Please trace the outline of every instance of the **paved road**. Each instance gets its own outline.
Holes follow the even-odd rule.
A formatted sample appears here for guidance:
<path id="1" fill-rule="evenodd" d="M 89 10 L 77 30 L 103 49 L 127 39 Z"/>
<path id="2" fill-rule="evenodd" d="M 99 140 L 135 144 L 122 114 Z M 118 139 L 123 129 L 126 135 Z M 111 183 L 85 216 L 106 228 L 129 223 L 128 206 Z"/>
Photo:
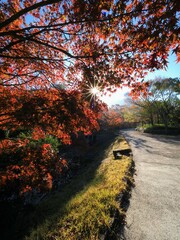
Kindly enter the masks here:
<path id="1" fill-rule="evenodd" d="M 136 166 L 135 187 L 132 192 L 132 197 L 130 201 L 130 205 L 127 212 L 127 224 L 124 230 L 124 239 L 129 240 L 180 240 L 180 137 L 165 136 L 161 136 L 145 134 L 134 131 L 123 131 L 124 135 L 131 145 Z"/>

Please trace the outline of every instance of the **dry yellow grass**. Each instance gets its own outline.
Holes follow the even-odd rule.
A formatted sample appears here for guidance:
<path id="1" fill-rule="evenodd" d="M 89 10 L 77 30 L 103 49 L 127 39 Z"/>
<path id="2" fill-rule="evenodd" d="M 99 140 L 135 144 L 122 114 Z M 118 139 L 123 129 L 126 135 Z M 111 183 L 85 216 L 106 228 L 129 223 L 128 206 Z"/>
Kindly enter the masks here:
<path id="1" fill-rule="evenodd" d="M 75 195 L 64 204 L 63 205 L 61 195 L 56 195 L 53 199 L 49 200 L 45 203 L 44 208 L 48 208 L 48 204 L 53 204 L 54 200 L 56 207 L 58 203 L 63 207 L 59 207 L 55 217 L 49 219 L 38 227 L 37 229 L 32 231 L 30 236 L 25 239 L 43 239 L 66 240 L 77 240 L 81 239 L 86 240 L 97 240 L 104 231 L 109 228 L 112 221 L 112 216 L 117 208 L 120 212 L 119 204 L 116 200 L 117 196 L 126 188 L 126 184 L 123 180 L 126 175 L 132 160 L 128 157 L 124 157 L 120 160 L 114 160 L 113 158 L 112 151 L 110 151 L 106 158 L 98 167 L 91 181 L 84 182 L 84 188 Z M 121 147 L 121 149 L 129 148 L 128 144 L 120 138 L 117 139 L 111 148 L 112 149 Z M 85 176 L 81 176 L 75 181 L 85 181 Z M 73 187 L 73 183 L 69 187 L 69 192 Z M 88 171 L 84 174 L 87 175 Z"/>

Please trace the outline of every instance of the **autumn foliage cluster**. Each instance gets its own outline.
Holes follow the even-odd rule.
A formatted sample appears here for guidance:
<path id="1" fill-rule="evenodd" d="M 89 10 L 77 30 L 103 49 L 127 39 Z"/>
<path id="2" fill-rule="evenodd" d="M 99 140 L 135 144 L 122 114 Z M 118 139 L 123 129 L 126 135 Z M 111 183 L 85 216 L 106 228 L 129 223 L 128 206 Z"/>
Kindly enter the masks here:
<path id="1" fill-rule="evenodd" d="M 1 118 L 0 125 L 2 130 L 6 133 L 10 132 L 10 136 L 17 132 L 21 133 L 15 137 L 7 138 L 0 140 L 1 172 L 1 192 L 2 196 L 10 196 L 14 193 L 14 196 L 22 195 L 27 192 L 35 189 L 40 191 L 44 190 L 51 189 L 53 184 L 53 179 L 57 179 L 68 166 L 66 160 L 62 158 L 57 148 L 52 145 L 46 137 L 53 136 L 63 144 L 70 144 L 72 134 L 78 135 L 78 132 L 83 132 L 87 135 L 94 129 L 98 129 L 97 119 L 100 108 L 97 104 L 95 109 L 91 110 L 89 102 L 82 101 L 81 93 L 74 91 L 69 91 L 53 89 L 43 90 L 22 90 L 1 86 L 1 104 L 0 102 Z"/>
<path id="2" fill-rule="evenodd" d="M 6 161 L 8 161 L 8 166 L 6 167 L 6 171 L 3 172 L 1 176 L 1 197 L 14 197 L 21 196 L 25 193 L 31 191 L 35 189 L 39 191 L 51 189 L 52 187 L 52 179 L 62 172 L 67 166 L 65 159 L 60 159 L 56 152 L 52 149 L 51 145 L 46 143 L 40 144 L 36 143 L 36 145 L 32 146 L 29 141 L 25 140 L 26 141 L 19 140 L 2 140 L 0 144 L 1 152 L 1 163 L 7 164 Z"/>
<path id="3" fill-rule="evenodd" d="M 0 72 L 2 81 L 7 85 L 20 84 L 35 86 L 46 85 L 59 81 L 63 82 L 66 80 L 67 84 L 72 87 L 79 87 L 84 86 L 85 82 L 99 82 L 102 88 L 106 87 L 113 91 L 115 88 L 124 84 L 136 89 L 136 92 L 141 89 L 136 84 L 139 80 L 143 78 L 147 70 L 160 69 L 167 65 L 167 58 L 170 50 L 176 54 L 178 62 L 180 60 L 179 37 L 179 18 L 180 10 L 178 0 L 157 0 L 153 1 L 127 0 L 116 1 L 92 0 L 87 1 L 83 0 L 48 0 L 44 1 L 30 0 L 12 0 L 10 1 L 1 1 L 0 6 L 0 48 L 1 68 Z"/>
<path id="4" fill-rule="evenodd" d="M 121 124 L 122 124 L 124 120 L 122 114 L 121 109 L 119 105 L 114 105 L 116 106 L 113 106 L 105 111 L 103 111 L 103 113 L 101 117 L 101 125 L 105 128 L 114 128 L 118 127 L 119 128 Z"/>
<path id="5" fill-rule="evenodd" d="M 55 136 L 64 144 L 70 143 L 72 134 L 76 134 L 81 131 L 88 135 L 93 129 L 98 129 L 97 118 L 101 107 L 96 98 L 91 95 L 91 87 L 97 86 L 100 91 L 115 91 L 117 87 L 128 86 L 132 88 L 132 96 L 138 96 L 140 91 L 144 91 L 145 96 L 147 92 L 147 84 L 142 81 L 148 70 L 160 69 L 167 66 L 169 50 L 175 53 L 178 61 L 180 60 L 179 35 L 179 20 L 180 8 L 177 0 L 157 0 L 153 1 L 127 0 L 116 1 L 92 0 L 9 0 L 0 2 L 0 111 L 0 129 L 6 133 L 17 131 L 30 131 L 29 138 L 20 139 L 17 134 L 14 139 L 2 137 L 0 144 L 0 153 L 4 162 L 0 164 L 1 178 L 0 186 L 5 186 L 7 182 L 18 183 L 20 193 L 40 184 L 45 181 L 50 187 L 54 172 L 46 169 L 55 169 L 56 164 L 64 166 L 61 158 L 49 143 L 43 141 L 39 144 L 40 139 L 44 139 L 48 136 Z M 37 141 L 35 150 L 30 144 Z M 50 158 L 55 165 L 51 167 Z M 64 86 L 57 89 L 57 85 Z M 19 159 L 13 160 L 14 157 Z"/>

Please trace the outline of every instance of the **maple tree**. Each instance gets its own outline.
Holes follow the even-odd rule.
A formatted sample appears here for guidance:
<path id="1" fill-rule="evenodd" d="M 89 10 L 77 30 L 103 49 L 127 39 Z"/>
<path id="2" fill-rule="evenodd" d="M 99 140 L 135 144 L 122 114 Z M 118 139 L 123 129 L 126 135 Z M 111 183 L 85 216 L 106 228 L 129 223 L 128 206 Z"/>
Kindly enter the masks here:
<path id="1" fill-rule="evenodd" d="M 1 172 L 1 198 L 12 197 L 17 198 L 19 195 L 22 196 L 26 193 L 34 190 L 38 191 L 47 190 L 51 189 L 53 184 L 53 179 L 56 179 L 56 177 L 61 175 L 62 171 L 67 168 L 67 164 L 66 160 L 59 157 L 50 144 L 46 143 L 41 144 L 37 142 L 33 145 L 31 141 L 26 140 L 21 140 L 23 139 L 13 140 L 6 139 L 0 142 L 1 168 L 3 162 L 6 167 L 6 169 L 3 165 L 3 172 Z"/>
<path id="2" fill-rule="evenodd" d="M 179 27 L 178 19 L 180 8 L 177 0 L 160 0 L 152 1 L 128 0 L 115 1 L 111 0 L 107 1 L 101 0 L 97 1 L 91 0 L 87 1 L 83 0 L 48 0 L 44 1 L 28 0 L 12 0 L 0 2 L 0 47 L 1 69 L 0 73 L 5 85 L 25 84 L 33 86 L 46 85 L 60 81 L 67 81 L 69 85 L 83 84 L 88 76 L 90 81 L 99 81 L 102 87 L 108 87 L 113 91 L 114 87 L 121 86 L 123 83 L 135 88 L 135 84 L 138 78 L 143 78 L 144 74 L 147 69 L 156 69 L 161 68 L 167 65 L 167 59 L 169 51 L 172 50 L 177 56 L 177 61 L 180 61 L 179 48 L 179 37 L 178 39 Z"/>
<path id="3" fill-rule="evenodd" d="M 111 107 L 110 108 L 103 111 L 101 118 L 101 125 L 105 128 L 109 127 L 111 128 L 120 127 L 120 125 L 124 122 L 123 115 L 121 110 L 121 106 L 119 105 L 115 105 Z"/>
<path id="4" fill-rule="evenodd" d="M 78 135 L 79 131 L 88 134 L 94 129 L 99 129 L 97 120 L 101 106 L 97 103 L 95 108 L 92 110 L 89 102 L 82 100 L 82 96 L 78 91 L 59 89 L 54 89 L 24 90 L 1 86 L 1 90 L 0 119 L 0 128 L 6 131 L 14 132 L 18 130 L 23 133 L 24 132 L 30 131 L 29 135 L 19 135 L 15 138 L 5 138 L 0 141 L 0 154 L 1 158 L 0 169 L 0 177 L 1 193 L 5 195 L 12 194 L 21 195 L 33 189 L 43 190 L 44 189 L 52 188 L 52 182 L 57 176 L 62 174 L 63 170 L 68 166 L 66 160 L 62 158 L 60 153 L 47 141 L 47 136 L 55 136 L 64 144 L 70 144 L 72 134 Z"/>
<path id="5" fill-rule="evenodd" d="M 70 143 L 70 135 L 73 133 L 77 134 L 80 130 L 86 134 L 90 133 L 92 129 L 98 128 L 98 124 L 96 120 L 98 117 L 98 113 L 101 107 L 97 102 L 96 109 L 91 110 L 89 102 L 83 100 L 82 95 L 78 91 L 72 90 L 66 91 L 68 90 L 47 89 L 31 90 L 12 89 L 9 87 L 4 87 L 0 87 L 2 100 L 0 103 L 0 108 L 1 112 L 0 117 L 0 123 L 1 129 L 6 130 L 11 130 L 13 131 L 19 128 L 33 129 L 33 138 L 37 140 L 44 137 L 44 133 L 53 135 L 57 137 L 67 144 Z"/>
<path id="6" fill-rule="evenodd" d="M 159 69 L 167 66 L 167 58 L 170 50 L 176 54 L 178 62 L 180 60 L 179 47 L 179 25 L 178 20 L 180 8 L 177 0 L 157 0 L 153 1 L 129 0 L 114 1 L 94 0 L 8 0 L 0 2 L 0 96 L 1 100 L 0 105 L 1 112 L 0 117 L 0 129 L 13 131 L 24 128 L 31 130 L 33 139 L 37 141 L 49 134 L 56 136 L 64 143 L 70 143 L 71 134 L 81 131 L 87 134 L 98 127 L 97 121 L 98 111 L 102 108 L 94 96 L 90 97 L 90 88 L 97 86 L 101 90 L 114 92 L 117 88 L 126 85 L 131 86 L 133 95 L 139 95 L 139 91 L 144 91 L 145 96 L 147 92 L 147 83 L 142 83 L 147 70 Z M 9 141 L 3 139 L 1 143 L 1 154 L 4 150 L 4 144 L 15 152 L 24 144 L 22 159 L 26 159 L 26 150 L 28 146 L 28 138 L 20 144 L 18 139 Z M 7 177 L 7 172 L 11 170 L 12 175 L 16 178 L 17 174 L 13 175 L 14 167 L 16 172 L 18 165 L 11 166 L 11 160 L 6 160 L 10 162 L 5 174 L 1 179 L 2 185 Z M 38 157 L 29 150 L 32 163 Z M 43 144 L 36 152 L 40 151 L 43 160 Z M 47 169 L 46 173 L 51 179 L 51 174 Z M 64 88 L 57 88 L 60 83 Z M 51 146 L 45 145 L 49 150 Z"/>

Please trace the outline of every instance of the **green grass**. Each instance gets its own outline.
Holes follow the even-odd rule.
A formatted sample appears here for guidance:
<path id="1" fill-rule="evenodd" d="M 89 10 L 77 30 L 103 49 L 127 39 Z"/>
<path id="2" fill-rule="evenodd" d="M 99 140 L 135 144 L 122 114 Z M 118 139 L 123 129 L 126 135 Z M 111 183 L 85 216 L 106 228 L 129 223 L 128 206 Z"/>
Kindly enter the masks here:
<path id="1" fill-rule="evenodd" d="M 137 128 L 137 130 L 141 130 L 139 131 L 144 130 L 142 131 L 146 133 L 163 134 L 176 134 L 174 135 L 180 134 L 180 128 L 172 126 L 170 126 L 166 129 L 164 124 L 157 124 L 153 125 L 149 124 L 146 124 L 142 126 Z"/>
<path id="2" fill-rule="evenodd" d="M 137 127 L 137 129 L 151 129 L 156 128 L 154 129 L 159 128 L 164 128 L 164 125 L 162 124 L 154 124 L 156 125 L 149 124 L 145 124 L 142 126 Z"/>
<path id="3" fill-rule="evenodd" d="M 110 226 L 112 221 L 112 216 L 117 208 L 120 212 L 119 204 L 116 200 L 117 195 L 126 188 L 126 184 L 123 180 L 131 164 L 131 159 L 128 157 L 124 157 L 120 160 L 113 160 L 112 152 L 111 150 L 102 163 L 97 167 L 95 172 L 92 173 L 94 163 L 90 164 L 88 169 L 82 174 L 78 176 L 75 180 L 59 193 L 56 194 L 41 204 L 34 216 L 41 214 L 45 211 L 46 216 L 44 221 L 33 229 L 31 229 L 31 234 L 24 239 L 29 240 L 45 239 L 68 240 L 77 240 L 81 239 L 85 240 L 87 239 L 91 240 L 99 239 L 100 235 L 104 233 Z M 129 146 L 122 140 L 117 140 L 111 148 L 117 148 L 121 145 L 122 149 Z"/>

